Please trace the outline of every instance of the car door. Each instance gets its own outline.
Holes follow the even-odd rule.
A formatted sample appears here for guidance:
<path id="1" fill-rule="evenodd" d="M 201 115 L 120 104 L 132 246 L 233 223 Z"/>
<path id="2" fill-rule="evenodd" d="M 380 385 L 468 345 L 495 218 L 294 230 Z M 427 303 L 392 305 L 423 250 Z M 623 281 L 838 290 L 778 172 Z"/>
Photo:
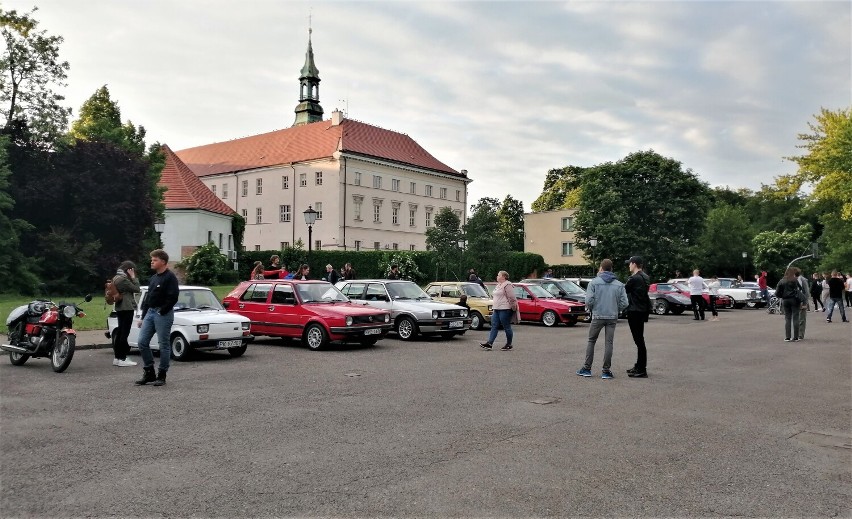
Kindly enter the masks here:
<path id="1" fill-rule="evenodd" d="M 141 328 L 142 318 L 142 306 L 147 296 L 147 287 L 143 288 L 136 308 L 134 311 L 134 317 L 128 337 L 128 344 L 132 347 L 138 347 L 138 340 Z M 152 348 L 156 341 L 152 341 Z"/>
<path id="2" fill-rule="evenodd" d="M 352 282 L 346 284 L 341 288 L 341 292 L 349 298 L 353 303 L 366 304 L 365 295 L 366 283 L 360 282 Z"/>
<path id="3" fill-rule="evenodd" d="M 521 315 L 521 320 L 537 320 L 538 318 L 534 304 L 531 299 L 531 296 L 524 287 L 518 286 L 514 286 L 514 293 L 516 297 Z"/>
<path id="4" fill-rule="evenodd" d="M 268 331 L 272 334 L 283 337 L 300 337 L 304 327 L 299 310 L 294 288 L 291 283 L 279 283 L 274 286 L 268 306 L 269 314 Z"/>
<path id="5" fill-rule="evenodd" d="M 456 304 L 460 301 L 461 291 L 458 285 L 443 285 L 441 288 L 441 294 L 440 301 L 451 304 Z"/>
<path id="6" fill-rule="evenodd" d="M 251 328 L 253 333 L 257 335 L 268 335 L 274 327 L 270 326 L 271 317 L 269 309 L 270 305 L 268 300 L 273 288 L 273 283 L 259 283 L 251 284 L 240 297 L 237 304 L 238 313 L 252 320 Z"/>
<path id="7" fill-rule="evenodd" d="M 391 311 L 392 316 L 396 316 L 399 311 L 394 309 L 393 303 L 389 297 L 385 285 L 382 283 L 369 283 L 366 288 L 365 299 L 369 305 L 373 307 Z"/>

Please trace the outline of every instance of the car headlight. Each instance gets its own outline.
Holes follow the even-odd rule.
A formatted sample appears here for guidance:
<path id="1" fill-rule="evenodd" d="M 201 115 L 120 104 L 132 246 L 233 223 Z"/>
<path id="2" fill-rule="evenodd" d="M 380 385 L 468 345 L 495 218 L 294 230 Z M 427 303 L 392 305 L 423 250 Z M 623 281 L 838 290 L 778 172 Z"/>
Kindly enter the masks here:
<path id="1" fill-rule="evenodd" d="M 346 326 L 351 326 L 353 323 L 353 319 L 350 315 L 345 318 L 345 322 Z"/>
<path id="2" fill-rule="evenodd" d="M 438 318 L 439 312 L 435 310 L 433 310 L 432 313 L 432 317 L 433 319 L 437 319 Z"/>
<path id="3" fill-rule="evenodd" d="M 209 329 L 209 325 L 207 324 L 204 324 L 200 325 L 196 325 L 197 333 L 201 334 L 205 334 L 208 333 Z"/>
<path id="4" fill-rule="evenodd" d="M 242 322 L 241 325 L 241 329 L 245 331 L 250 329 L 250 322 Z"/>
<path id="5" fill-rule="evenodd" d="M 385 314 L 384 318 L 384 322 L 387 323 L 391 322 L 390 321 L 390 314 Z"/>
<path id="6" fill-rule="evenodd" d="M 467 317 L 468 313 L 467 309 L 463 309 L 461 312 L 461 316 L 463 317 Z"/>
<path id="7" fill-rule="evenodd" d="M 63 309 L 63 315 L 67 318 L 72 318 L 76 315 L 76 310 L 74 306 L 65 306 Z"/>

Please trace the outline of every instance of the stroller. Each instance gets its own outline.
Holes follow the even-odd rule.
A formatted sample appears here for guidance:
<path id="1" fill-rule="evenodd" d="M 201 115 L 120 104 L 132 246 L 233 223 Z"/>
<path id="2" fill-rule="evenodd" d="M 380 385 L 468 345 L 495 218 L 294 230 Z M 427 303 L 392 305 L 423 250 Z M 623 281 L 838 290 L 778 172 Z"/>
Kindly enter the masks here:
<path id="1" fill-rule="evenodd" d="M 770 296 L 769 303 L 767 306 L 767 312 L 770 314 L 774 314 L 783 315 L 783 311 L 781 307 L 781 299 L 773 295 L 774 296 Z"/>

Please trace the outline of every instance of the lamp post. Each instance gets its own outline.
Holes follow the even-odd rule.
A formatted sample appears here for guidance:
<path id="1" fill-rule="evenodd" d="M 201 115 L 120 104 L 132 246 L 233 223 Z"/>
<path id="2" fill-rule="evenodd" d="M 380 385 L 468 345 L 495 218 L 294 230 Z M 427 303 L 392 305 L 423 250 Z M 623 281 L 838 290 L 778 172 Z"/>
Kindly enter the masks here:
<path id="1" fill-rule="evenodd" d="M 154 228 L 158 235 L 158 245 L 159 247 L 163 246 L 162 240 L 161 236 L 165 229 L 165 221 L 161 218 L 157 218 L 154 222 Z"/>
<path id="2" fill-rule="evenodd" d="M 308 254 L 308 259 L 309 261 L 312 248 L 312 225 L 316 222 L 318 212 L 312 209 L 312 206 L 309 205 L 309 208 L 303 212 L 306 224 L 308 225 L 308 230 L 309 238 L 308 243 L 309 247 Z"/>
<path id="3" fill-rule="evenodd" d="M 746 251 L 742 252 L 743 264 L 743 280 L 745 280 L 746 272 L 746 264 L 748 255 Z"/>
<path id="4" fill-rule="evenodd" d="M 593 269 L 593 275 L 595 274 L 596 270 L 595 271 L 596 268 L 594 256 L 594 248 L 597 246 L 598 242 L 598 238 L 595 236 L 593 236 L 589 238 L 589 244 L 591 248 L 591 257 Z"/>

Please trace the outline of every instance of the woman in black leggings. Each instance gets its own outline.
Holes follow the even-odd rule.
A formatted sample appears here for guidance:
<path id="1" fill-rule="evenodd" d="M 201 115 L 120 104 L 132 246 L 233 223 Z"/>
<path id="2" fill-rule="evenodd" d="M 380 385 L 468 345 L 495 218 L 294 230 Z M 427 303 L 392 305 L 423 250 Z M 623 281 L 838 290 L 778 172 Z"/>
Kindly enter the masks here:
<path id="1" fill-rule="evenodd" d="M 818 307 L 822 306 L 822 311 L 825 311 L 825 306 L 821 300 L 822 288 L 823 290 L 822 281 L 822 276 L 818 273 L 814 273 L 812 276 L 812 281 L 811 285 L 810 294 L 814 303 L 814 311 L 820 311 Z"/>

